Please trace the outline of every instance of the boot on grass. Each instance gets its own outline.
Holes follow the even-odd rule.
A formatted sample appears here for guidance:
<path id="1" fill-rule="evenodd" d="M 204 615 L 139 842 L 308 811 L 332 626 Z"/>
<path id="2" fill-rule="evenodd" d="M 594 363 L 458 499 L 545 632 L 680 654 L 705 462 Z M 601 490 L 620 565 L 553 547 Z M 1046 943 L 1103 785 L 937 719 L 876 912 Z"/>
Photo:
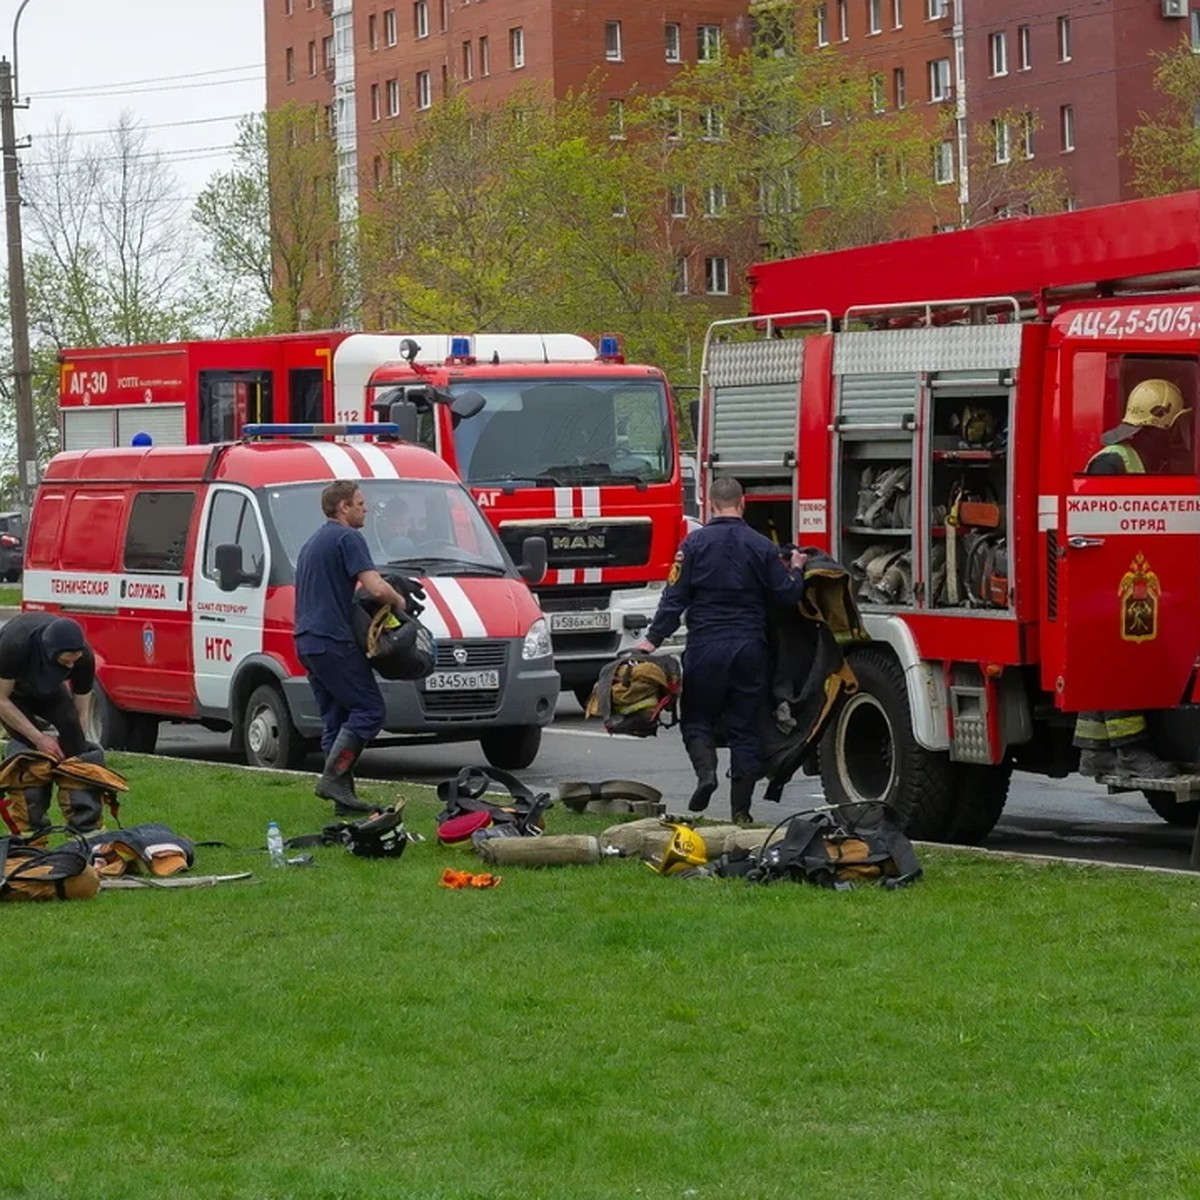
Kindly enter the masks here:
<path id="1" fill-rule="evenodd" d="M 750 808 L 755 784 L 755 780 L 751 778 L 734 778 L 731 782 L 731 812 L 733 824 L 743 826 L 753 824 Z"/>
<path id="2" fill-rule="evenodd" d="M 353 770 L 366 745 L 364 741 L 343 728 L 339 733 L 327 756 L 322 775 L 314 788 L 315 794 L 320 798 L 333 801 L 337 816 L 355 815 L 375 811 L 356 795 Z"/>

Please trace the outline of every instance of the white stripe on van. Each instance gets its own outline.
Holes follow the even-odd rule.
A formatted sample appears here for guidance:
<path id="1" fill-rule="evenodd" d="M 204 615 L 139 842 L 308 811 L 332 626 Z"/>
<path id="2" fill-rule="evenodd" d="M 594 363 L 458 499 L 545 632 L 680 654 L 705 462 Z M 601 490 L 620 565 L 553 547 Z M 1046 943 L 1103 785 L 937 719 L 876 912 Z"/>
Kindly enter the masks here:
<path id="1" fill-rule="evenodd" d="M 431 581 L 435 583 L 439 593 L 450 609 L 453 616 L 460 627 L 464 638 L 483 638 L 489 635 L 484 622 L 475 606 L 466 593 L 457 579 L 450 577 L 439 577 Z"/>
<path id="2" fill-rule="evenodd" d="M 309 446 L 323 458 L 334 479 L 343 480 L 356 480 L 362 477 L 362 473 L 354 460 L 346 450 L 336 444 L 325 442 L 312 442 Z"/>
<path id="3" fill-rule="evenodd" d="M 365 460 L 369 472 L 377 479 L 395 479 L 399 478 L 397 469 L 386 453 L 377 445 L 365 442 L 354 445 L 354 451 Z"/>
<path id="4" fill-rule="evenodd" d="M 424 578 L 420 581 L 427 594 L 419 620 L 429 631 L 435 639 L 447 640 L 451 637 L 450 629 L 437 606 L 435 596 L 440 596 L 442 592 L 434 587 L 434 581 L 428 578 Z"/>

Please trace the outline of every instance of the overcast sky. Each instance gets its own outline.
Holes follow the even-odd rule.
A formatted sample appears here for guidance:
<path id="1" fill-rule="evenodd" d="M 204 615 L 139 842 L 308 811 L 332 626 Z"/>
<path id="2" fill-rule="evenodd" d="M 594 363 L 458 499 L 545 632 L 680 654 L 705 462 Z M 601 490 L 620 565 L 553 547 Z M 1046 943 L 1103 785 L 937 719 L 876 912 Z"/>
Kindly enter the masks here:
<path id="1" fill-rule="evenodd" d="M 30 0 L 20 20 L 17 65 L 21 95 L 31 103 L 28 110 L 18 113 L 18 133 L 33 136 L 33 147 L 21 153 L 28 160 L 36 160 L 39 133 L 53 126 L 60 116 L 82 136 L 107 129 L 128 109 L 145 129 L 149 147 L 162 150 L 179 178 L 183 197 L 193 198 L 213 173 L 227 167 L 238 116 L 264 108 L 263 0 Z M 12 25 L 19 3 L 6 0 L 0 7 L 0 43 L 6 56 L 11 56 Z"/>

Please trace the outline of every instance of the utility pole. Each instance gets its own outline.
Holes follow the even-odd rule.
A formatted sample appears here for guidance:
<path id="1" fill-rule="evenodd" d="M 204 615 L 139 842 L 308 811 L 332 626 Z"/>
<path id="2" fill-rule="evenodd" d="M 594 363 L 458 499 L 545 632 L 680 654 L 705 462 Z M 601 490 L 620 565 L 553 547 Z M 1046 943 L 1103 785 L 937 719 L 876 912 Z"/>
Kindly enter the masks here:
<path id="1" fill-rule="evenodd" d="M 31 358 L 30 354 L 26 288 L 21 225 L 21 203 L 15 127 L 15 105 L 13 69 L 7 59 L 0 58 L 0 151 L 2 155 L 6 217 L 9 299 L 15 402 L 19 508 L 28 516 L 37 473 L 34 433 Z"/>

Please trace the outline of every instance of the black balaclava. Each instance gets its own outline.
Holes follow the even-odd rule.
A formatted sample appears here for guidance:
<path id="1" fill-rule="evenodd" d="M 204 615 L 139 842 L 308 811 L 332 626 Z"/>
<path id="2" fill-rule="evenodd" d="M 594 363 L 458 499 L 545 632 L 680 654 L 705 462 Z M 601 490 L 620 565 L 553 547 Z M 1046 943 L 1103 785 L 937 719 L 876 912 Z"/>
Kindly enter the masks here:
<path id="1" fill-rule="evenodd" d="M 55 618 L 39 632 L 41 655 L 31 663 L 31 678 L 27 682 L 30 689 L 35 695 L 50 695 L 68 679 L 71 669 L 57 662 L 57 656 L 64 652 L 86 650 L 86 642 L 81 628 L 77 622 L 68 618 Z"/>

